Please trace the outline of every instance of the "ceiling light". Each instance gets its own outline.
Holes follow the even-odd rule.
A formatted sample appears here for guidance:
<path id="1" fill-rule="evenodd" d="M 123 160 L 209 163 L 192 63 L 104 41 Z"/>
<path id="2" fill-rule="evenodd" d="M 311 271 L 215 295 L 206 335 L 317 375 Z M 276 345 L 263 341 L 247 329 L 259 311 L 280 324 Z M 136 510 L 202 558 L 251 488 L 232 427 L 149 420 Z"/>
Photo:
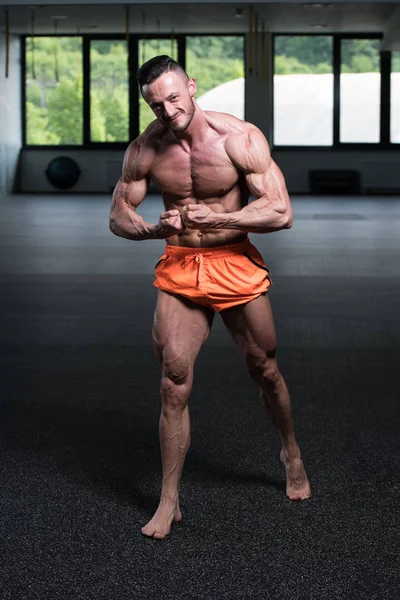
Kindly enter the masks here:
<path id="1" fill-rule="evenodd" d="M 326 28 L 327 26 L 327 24 L 311 24 L 311 27 L 318 29 Z"/>

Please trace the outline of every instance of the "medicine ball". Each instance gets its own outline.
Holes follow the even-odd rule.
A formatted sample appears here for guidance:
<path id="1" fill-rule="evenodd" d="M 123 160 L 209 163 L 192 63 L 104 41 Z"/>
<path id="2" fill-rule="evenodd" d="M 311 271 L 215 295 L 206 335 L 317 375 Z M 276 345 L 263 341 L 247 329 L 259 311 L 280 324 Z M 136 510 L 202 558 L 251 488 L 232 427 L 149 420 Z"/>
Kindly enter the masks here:
<path id="1" fill-rule="evenodd" d="M 81 171 L 81 170 L 75 161 L 69 157 L 61 156 L 50 161 L 45 172 L 48 179 L 52 185 L 58 189 L 62 189 L 64 190 L 70 188 L 78 181 Z"/>

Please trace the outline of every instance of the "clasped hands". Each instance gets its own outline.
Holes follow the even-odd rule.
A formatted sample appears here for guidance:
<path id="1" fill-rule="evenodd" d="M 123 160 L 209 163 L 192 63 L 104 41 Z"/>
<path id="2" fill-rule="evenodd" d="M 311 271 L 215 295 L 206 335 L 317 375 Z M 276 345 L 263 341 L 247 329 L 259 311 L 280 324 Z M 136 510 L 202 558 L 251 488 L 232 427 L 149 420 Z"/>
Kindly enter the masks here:
<path id="1" fill-rule="evenodd" d="M 183 211 L 181 212 L 176 209 L 168 210 L 160 215 L 158 226 L 159 233 L 167 237 L 182 232 L 185 228 L 193 230 L 208 228 L 216 226 L 216 214 L 205 205 L 191 204 L 183 206 Z"/>

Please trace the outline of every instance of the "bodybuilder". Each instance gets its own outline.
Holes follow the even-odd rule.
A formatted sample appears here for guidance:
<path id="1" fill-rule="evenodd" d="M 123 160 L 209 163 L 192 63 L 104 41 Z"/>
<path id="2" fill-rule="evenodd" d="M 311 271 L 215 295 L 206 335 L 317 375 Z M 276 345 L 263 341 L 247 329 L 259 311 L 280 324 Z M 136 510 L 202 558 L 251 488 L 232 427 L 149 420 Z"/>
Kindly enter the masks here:
<path id="1" fill-rule="evenodd" d="M 288 390 L 278 368 L 276 356 L 276 334 L 269 300 L 266 294 L 271 282 L 266 266 L 261 255 L 249 240 L 247 233 L 264 234 L 288 228 L 292 226 L 292 209 L 282 173 L 271 158 L 268 143 L 258 128 L 231 115 L 201 110 L 195 101 L 196 81 L 188 76 L 179 64 L 167 56 L 157 56 L 144 64 L 136 74 L 143 97 L 157 117 L 140 136 L 129 145 L 124 158 L 122 175 L 114 190 L 110 218 L 110 229 L 115 234 L 131 240 L 166 239 L 166 248 L 155 269 L 158 295 L 153 328 L 153 346 L 161 366 L 161 411 L 159 429 L 163 473 L 160 503 L 152 519 L 141 529 L 144 535 L 162 540 L 170 531 L 171 523 L 180 521 L 179 486 L 184 461 L 190 442 L 190 424 L 188 401 L 191 392 L 195 359 L 209 334 L 215 312 L 219 313 L 242 353 L 251 376 L 258 386 L 263 408 L 280 436 L 282 446 L 280 458 L 286 470 L 286 493 L 291 500 L 304 500 L 310 496 L 310 487 L 295 437 Z M 146 195 L 150 178 L 161 191 L 165 209 L 157 224 L 146 223 L 136 210 Z M 250 193 L 256 198 L 248 204 Z"/>

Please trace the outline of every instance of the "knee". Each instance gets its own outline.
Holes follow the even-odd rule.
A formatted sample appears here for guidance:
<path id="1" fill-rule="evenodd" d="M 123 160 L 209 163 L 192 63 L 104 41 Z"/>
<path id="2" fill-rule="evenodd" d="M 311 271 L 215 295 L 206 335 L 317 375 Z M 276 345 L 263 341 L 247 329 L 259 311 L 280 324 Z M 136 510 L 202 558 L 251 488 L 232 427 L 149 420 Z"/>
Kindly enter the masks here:
<path id="1" fill-rule="evenodd" d="M 187 361 L 183 359 L 177 359 L 172 361 L 163 361 L 162 367 L 161 388 L 161 396 L 164 408 L 176 410 L 184 409 L 191 391 L 192 381 L 191 368 Z"/>
<path id="2" fill-rule="evenodd" d="M 167 387 L 172 387 L 179 386 L 184 384 L 188 381 L 189 377 L 189 364 L 187 360 L 183 358 L 181 358 L 170 360 L 165 360 L 165 356 L 163 360 L 162 371 L 162 379 Z"/>
<path id="3" fill-rule="evenodd" d="M 262 387 L 274 390 L 279 387 L 281 381 L 281 377 L 276 360 L 266 357 L 262 357 L 247 356 L 247 363 L 251 377 Z"/>

